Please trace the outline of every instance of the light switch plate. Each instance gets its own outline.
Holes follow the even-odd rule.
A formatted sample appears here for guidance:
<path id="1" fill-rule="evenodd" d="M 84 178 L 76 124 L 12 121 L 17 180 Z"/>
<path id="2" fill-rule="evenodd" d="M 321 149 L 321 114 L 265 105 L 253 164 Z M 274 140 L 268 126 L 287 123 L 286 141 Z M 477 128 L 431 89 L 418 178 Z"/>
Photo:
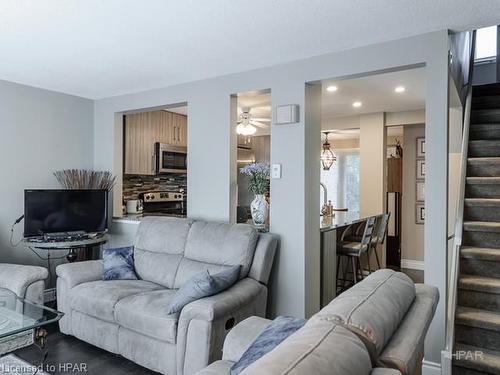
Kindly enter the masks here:
<path id="1" fill-rule="evenodd" d="M 275 124 L 278 125 L 284 124 L 299 123 L 299 105 L 291 105 L 284 105 L 276 106 L 275 115 Z"/>
<path id="2" fill-rule="evenodd" d="M 271 177 L 274 179 L 280 179 L 281 177 L 282 171 L 281 173 L 282 167 L 281 169 L 281 164 L 273 164 L 271 170 Z"/>

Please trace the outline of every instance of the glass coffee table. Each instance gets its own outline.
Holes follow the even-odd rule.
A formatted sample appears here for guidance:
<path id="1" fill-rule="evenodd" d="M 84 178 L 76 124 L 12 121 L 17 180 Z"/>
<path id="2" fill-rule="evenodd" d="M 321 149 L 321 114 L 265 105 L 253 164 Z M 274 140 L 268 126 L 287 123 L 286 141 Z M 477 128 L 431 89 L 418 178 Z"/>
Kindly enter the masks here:
<path id="1" fill-rule="evenodd" d="M 8 289 L 0 288 L 0 356 L 12 352 L 23 347 L 28 346 L 35 343 L 42 347 L 44 346 L 46 332 L 41 328 L 45 325 L 59 321 L 64 314 L 50 308 L 30 302 L 20 298 L 14 293 Z"/>

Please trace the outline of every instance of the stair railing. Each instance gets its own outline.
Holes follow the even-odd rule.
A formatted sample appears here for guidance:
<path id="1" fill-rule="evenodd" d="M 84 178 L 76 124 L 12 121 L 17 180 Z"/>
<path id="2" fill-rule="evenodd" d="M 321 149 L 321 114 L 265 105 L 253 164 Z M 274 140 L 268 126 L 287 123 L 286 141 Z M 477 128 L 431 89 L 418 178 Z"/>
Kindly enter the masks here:
<path id="1" fill-rule="evenodd" d="M 451 375 L 454 344 L 454 327 L 457 299 L 458 280 L 460 265 L 460 249 L 462 245 L 463 225 L 466 180 L 468 159 L 468 147 L 472 100 L 472 78 L 474 62 L 475 49 L 476 31 L 472 31 L 470 45 L 470 56 L 468 78 L 466 85 L 466 99 L 463 120 L 459 186 L 459 191 L 457 197 L 456 216 L 453 239 L 452 254 L 447 300 L 446 329 L 445 348 L 441 354 L 442 375 Z"/>

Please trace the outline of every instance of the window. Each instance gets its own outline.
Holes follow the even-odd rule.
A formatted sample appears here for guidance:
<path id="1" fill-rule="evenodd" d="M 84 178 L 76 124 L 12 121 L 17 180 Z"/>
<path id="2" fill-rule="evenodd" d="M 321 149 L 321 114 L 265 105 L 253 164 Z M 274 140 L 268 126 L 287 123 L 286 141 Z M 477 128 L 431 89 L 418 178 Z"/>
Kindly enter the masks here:
<path id="1" fill-rule="evenodd" d="M 485 59 L 497 56 L 497 26 L 485 27 L 487 28 L 478 29 L 476 33 L 476 38 L 475 59 Z"/>
<path id="2" fill-rule="evenodd" d="M 334 150 L 338 160 L 332 166 L 328 172 L 321 168 L 321 181 L 327 186 L 328 192 L 328 199 L 330 199 L 334 208 L 347 208 L 351 212 L 359 212 L 359 150 L 348 150 L 344 151 Z M 323 205 L 323 191 L 321 191 L 320 205 Z"/>

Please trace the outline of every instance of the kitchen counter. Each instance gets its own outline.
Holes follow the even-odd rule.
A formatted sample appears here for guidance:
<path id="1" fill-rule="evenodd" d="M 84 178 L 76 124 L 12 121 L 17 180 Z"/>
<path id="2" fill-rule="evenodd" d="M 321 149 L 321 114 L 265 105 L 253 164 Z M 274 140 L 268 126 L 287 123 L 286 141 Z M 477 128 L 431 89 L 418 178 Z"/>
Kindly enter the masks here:
<path id="1" fill-rule="evenodd" d="M 186 215 L 170 214 L 147 213 L 145 214 L 126 214 L 121 217 L 113 217 L 113 222 L 118 223 L 139 224 L 141 220 L 145 217 L 152 216 L 173 217 L 184 218 L 186 217 Z"/>
<path id="2" fill-rule="evenodd" d="M 335 212 L 335 216 L 333 216 L 330 220 L 324 217 L 321 217 L 321 223 L 320 228 L 321 232 L 324 232 L 334 230 L 354 224 L 361 222 L 372 216 L 377 216 L 375 215 L 366 215 L 362 213 L 356 212 L 352 212 L 346 211 L 348 212 Z"/>

